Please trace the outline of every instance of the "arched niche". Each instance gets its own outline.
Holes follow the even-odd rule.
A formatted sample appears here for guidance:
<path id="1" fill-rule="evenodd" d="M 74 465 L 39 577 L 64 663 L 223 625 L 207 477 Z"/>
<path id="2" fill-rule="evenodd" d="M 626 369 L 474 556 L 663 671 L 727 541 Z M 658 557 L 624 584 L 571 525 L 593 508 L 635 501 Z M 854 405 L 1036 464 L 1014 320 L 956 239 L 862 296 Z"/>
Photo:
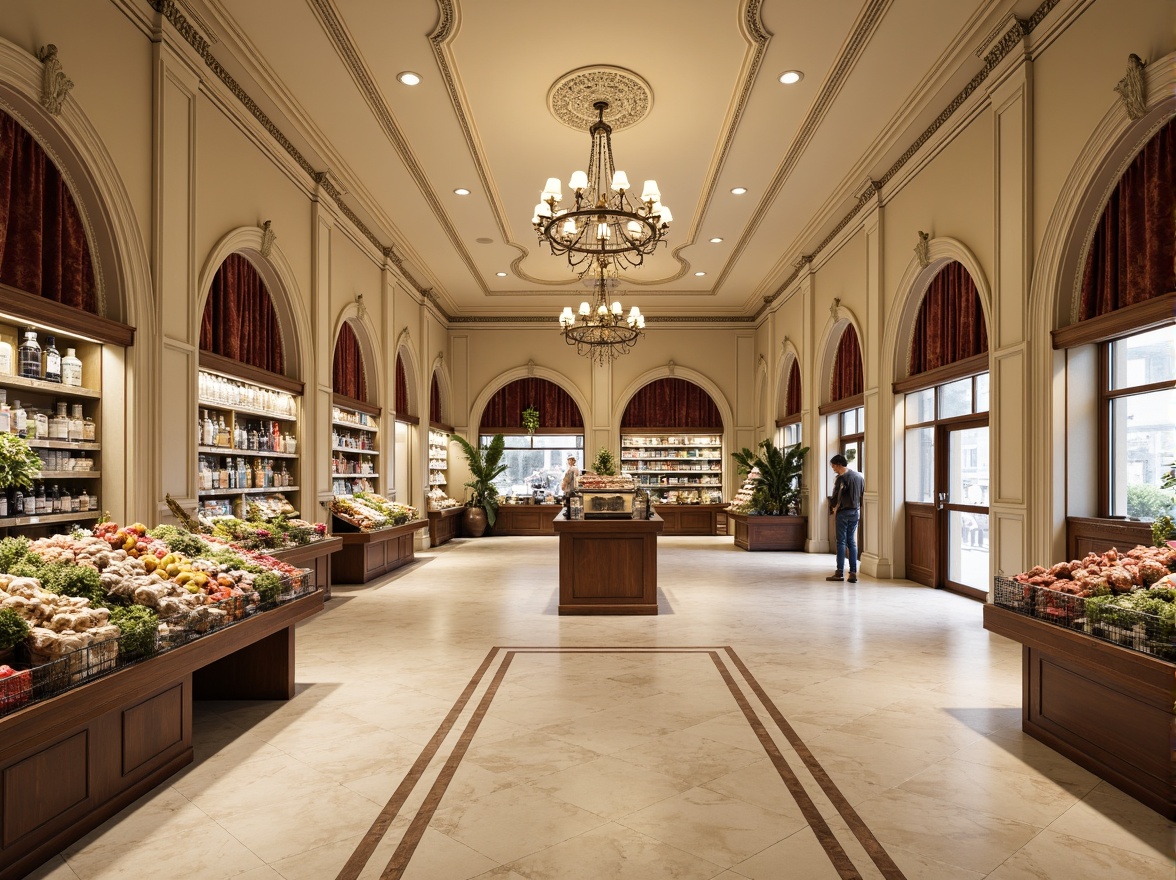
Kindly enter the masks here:
<path id="1" fill-rule="evenodd" d="M 510 383 L 520 379 L 533 377 L 545 379 L 557 386 L 572 398 L 578 411 L 582 414 L 588 411 L 588 403 L 575 384 L 569 377 L 559 372 L 537 364 L 526 364 L 498 375 L 480 391 L 471 408 L 468 417 L 469 428 L 471 436 L 478 436 L 482 431 L 481 416 L 489 400 L 502 388 Z"/>
<path id="2" fill-rule="evenodd" d="M 548 379 L 536 375 L 515 379 L 503 385 L 486 401 L 478 419 L 479 433 L 516 432 L 523 428 L 522 412 L 532 406 L 539 412 L 539 427 L 536 432 L 575 433 L 582 434 L 584 430 L 583 414 L 574 398 L 563 387 Z"/>
<path id="3" fill-rule="evenodd" d="M 799 358 L 794 349 L 785 352 L 780 364 L 776 410 L 776 423 L 800 416 L 803 402 L 803 385 Z"/>
<path id="4" fill-rule="evenodd" d="M 375 368 L 375 354 L 367 330 L 355 318 L 346 318 L 341 322 L 337 331 L 332 362 L 332 389 L 334 393 L 365 403 L 374 404 L 379 400 L 378 387 L 379 370 Z"/>
<path id="5" fill-rule="evenodd" d="M 860 396 L 864 390 L 864 362 L 859 333 L 855 322 L 848 317 L 834 318 L 833 326 L 827 333 L 821 361 L 821 401 L 823 406 L 833 406 Z"/>
<path id="6" fill-rule="evenodd" d="M 419 411 L 415 364 L 411 352 L 407 347 L 402 345 L 398 348 L 395 363 L 395 390 L 394 394 L 395 412 L 398 419 L 406 416 L 416 419 Z"/>

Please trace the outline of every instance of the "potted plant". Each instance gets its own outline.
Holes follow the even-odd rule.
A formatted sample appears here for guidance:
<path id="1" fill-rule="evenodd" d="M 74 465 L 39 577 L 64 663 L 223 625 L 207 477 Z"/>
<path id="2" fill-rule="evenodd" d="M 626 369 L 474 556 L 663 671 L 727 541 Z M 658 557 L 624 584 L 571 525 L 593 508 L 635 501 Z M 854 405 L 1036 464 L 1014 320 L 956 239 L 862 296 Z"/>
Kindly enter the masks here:
<path id="1" fill-rule="evenodd" d="M 743 506 L 729 508 L 729 515 L 735 521 L 734 535 L 736 545 L 746 550 L 802 550 L 807 533 L 807 517 L 800 515 L 801 478 L 804 460 L 810 448 L 796 445 L 781 450 L 769 439 L 765 439 L 753 450 L 746 448 L 732 454 L 741 475 L 747 475 L 755 468 L 758 474 L 750 500 Z"/>
<path id="2" fill-rule="evenodd" d="M 502 461 L 505 448 L 504 436 L 499 433 L 494 436 L 489 446 L 484 449 L 473 445 L 458 434 L 451 435 L 463 450 L 472 479 L 464 484 L 470 491 L 463 517 L 464 534 L 473 537 L 481 537 L 488 527 L 492 528 L 495 522 L 498 505 L 498 491 L 493 481 L 508 469 Z"/>
<path id="3" fill-rule="evenodd" d="M 521 417 L 522 425 L 529 435 L 533 435 L 540 425 L 540 415 L 537 409 L 531 404 L 527 409 L 523 410 Z"/>
<path id="4" fill-rule="evenodd" d="M 31 488 L 42 467 L 41 458 L 29 447 L 28 442 L 15 434 L 7 433 L 0 433 L 0 490 L 11 488 Z"/>

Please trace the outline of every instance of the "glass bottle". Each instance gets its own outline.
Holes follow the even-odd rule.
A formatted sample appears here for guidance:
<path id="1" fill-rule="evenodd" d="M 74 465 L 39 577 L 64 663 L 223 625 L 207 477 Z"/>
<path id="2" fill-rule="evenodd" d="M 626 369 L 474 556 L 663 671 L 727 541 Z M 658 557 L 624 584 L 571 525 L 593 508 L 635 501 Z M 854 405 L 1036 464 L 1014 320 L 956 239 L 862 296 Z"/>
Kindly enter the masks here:
<path id="1" fill-rule="evenodd" d="M 0 490 L 0 518 L 5 518 L 9 516 L 8 509 L 8 494 L 6 490 Z"/>
<path id="2" fill-rule="evenodd" d="M 62 484 L 59 498 L 58 511 L 62 513 L 68 513 L 72 512 L 72 499 L 68 485 Z"/>
<path id="3" fill-rule="evenodd" d="M 22 438 L 28 438 L 28 420 L 26 411 L 21 405 L 20 400 L 14 400 L 12 411 L 12 421 L 11 432 Z"/>
<path id="4" fill-rule="evenodd" d="M 236 487 L 239 489 L 249 488 L 247 476 L 248 470 L 244 457 L 238 457 L 236 461 L 237 472 L 236 483 Z"/>
<path id="5" fill-rule="evenodd" d="M 274 420 L 271 427 L 271 450 L 276 451 L 281 451 L 282 447 L 282 442 L 280 426 L 278 422 Z"/>
<path id="6" fill-rule="evenodd" d="M 253 469 L 253 488 L 258 489 L 265 488 L 264 483 L 264 470 L 263 470 L 260 458 L 255 458 Z"/>
<path id="7" fill-rule="evenodd" d="M 202 428 L 201 445 L 209 446 L 213 445 L 211 440 L 213 433 L 212 423 L 207 409 L 203 410 L 201 422 Z"/>
<path id="8" fill-rule="evenodd" d="M 88 492 L 84 486 L 75 499 L 76 502 L 75 511 L 83 511 L 89 509 L 89 497 Z"/>
<path id="9" fill-rule="evenodd" d="M 99 500 L 97 494 L 96 493 L 89 495 L 89 505 L 88 509 L 92 511 L 98 509 L 98 504 Z"/>
<path id="10" fill-rule="evenodd" d="M 46 382 L 62 383 L 61 364 L 61 356 L 55 344 L 55 336 L 49 333 L 46 337 L 46 344 L 42 353 L 43 364 L 42 377 Z"/>
<path id="11" fill-rule="evenodd" d="M 250 423 L 248 434 L 248 450 L 253 451 L 258 451 L 259 438 L 257 430 L 254 423 Z"/>
<path id="12" fill-rule="evenodd" d="M 56 413 L 49 422 L 49 440 L 68 440 L 69 430 L 69 418 L 66 412 L 67 404 L 64 402 L 58 402 L 56 406 Z"/>
<path id="13" fill-rule="evenodd" d="M 18 487 L 13 490 L 12 502 L 10 506 L 10 516 L 20 516 L 24 515 L 25 509 L 25 504 L 24 495 L 21 489 Z"/>
<path id="14" fill-rule="evenodd" d="M 79 512 L 83 509 L 82 504 L 81 493 L 71 493 L 70 513 L 74 513 Z M 80 491 L 84 493 L 84 488 Z M 88 505 L 88 498 L 86 502 Z"/>
<path id="15" fill-rule="evenodd" d="M 12 412 L 6 401 L 6 389 L 0 389 L 0 433 L 12 433 Z"/>
<path id="16" fill-rule="evenodd" d="M 29 415 L 28 422 L 28 433 L 31 438 L 47 439 L 49 436 L 49 417 L 47 412 L 42 410 L 36 410 Z"/>
<path id="17" fill-rule="evenodd" d="M 218 473 L 219 479 L 219 488 L 224 489 L 234 488 L 230 484 L 228 461 L 222 457 L 219 463 Z"/>
<path id="18" fill-rule="evenodd" d="M 82 404 L 73 404 L 68 430 L 68 440 L 80 442 L 84 439 L 84 420 L 82 412 Z"/>
<path id="19" fill-rule="evenodd" d="M 67 348 L 66 356 L 62 358 L 60 364 L 61 380 L 63 384 L 74 387 L 82 387 L 82 364 L 79 358 L 76 358 L 75 348 Z"/>
<path id="20" fill-rule="evenodd" d="M 11 344 L 6 341 L 0 341 L 0 375 L 9 376 L 13 376 L 13 349 Z"/>
<path id="21" fill-rule="evenodd" d="M 37 335 L 35 330 L 30 329 L 25 331 L 25 339 L 21 344 L 18 350 L 19 370 L 19 375 L 24 378 L 41 379 L 41 348 L 37 340 Z"/>
<path id="22" fill-rule="evenodd" d="M 96 442 L 96 425 L 91 416 L 86 416 L 83 421 L 83 442 Z"/>
<path id="23" fill-rule="evenodd" d="M 272 469 L 271 460 L 267 459 L 265 462 L 263 488 L 274 488 L 274 477 Z"/>

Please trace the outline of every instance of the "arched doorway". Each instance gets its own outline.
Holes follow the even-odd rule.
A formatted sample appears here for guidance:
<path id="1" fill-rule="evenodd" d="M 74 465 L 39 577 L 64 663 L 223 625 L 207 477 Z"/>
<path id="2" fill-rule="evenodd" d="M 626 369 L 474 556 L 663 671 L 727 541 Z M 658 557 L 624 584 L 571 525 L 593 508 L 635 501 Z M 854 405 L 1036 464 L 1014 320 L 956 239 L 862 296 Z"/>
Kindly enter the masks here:
<path id="1" fill-rule="evenodd" d="M 905 378 L 895 382 L 894 391 L 904 394 L 906 574 L 917 582 L 984 599 L 991 576 L 989 533 L 989 375 L 987 327 L 977 286 L 964 265 L 952 259 L 934 274 L 920 303 L 911 329 Z"/>

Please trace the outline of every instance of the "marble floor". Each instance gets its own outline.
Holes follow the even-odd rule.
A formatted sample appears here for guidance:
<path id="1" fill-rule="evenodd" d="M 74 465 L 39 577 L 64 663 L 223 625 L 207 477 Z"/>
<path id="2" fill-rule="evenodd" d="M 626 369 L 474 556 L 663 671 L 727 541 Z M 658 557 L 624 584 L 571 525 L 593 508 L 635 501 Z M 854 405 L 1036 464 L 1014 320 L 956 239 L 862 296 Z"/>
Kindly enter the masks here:
<path id="1" fill-rule="evenodd" d="M 272 880 L 467 880 L 600 880 L 833 878 L 1047 880 L 1173 880 L 1173 827 L 1151 810 L 1020 732 L 1020 646 L 982 630 L 980 603 L 899 581 L 825 582 L 832 556 L 742 552 L 724 538 L 662 538 L 659 543 L 660 612 L 657 617 L 558 617 L 556 538 L 464 539 L 419 555 L 417 563 L 370 585 L 338 588 L 326 611 L 298 628 L 297 696 L 287 703 L 198 703 L 194 721 L 196 762 L 29 876 L 42 880 L 153 878 Z"/>

